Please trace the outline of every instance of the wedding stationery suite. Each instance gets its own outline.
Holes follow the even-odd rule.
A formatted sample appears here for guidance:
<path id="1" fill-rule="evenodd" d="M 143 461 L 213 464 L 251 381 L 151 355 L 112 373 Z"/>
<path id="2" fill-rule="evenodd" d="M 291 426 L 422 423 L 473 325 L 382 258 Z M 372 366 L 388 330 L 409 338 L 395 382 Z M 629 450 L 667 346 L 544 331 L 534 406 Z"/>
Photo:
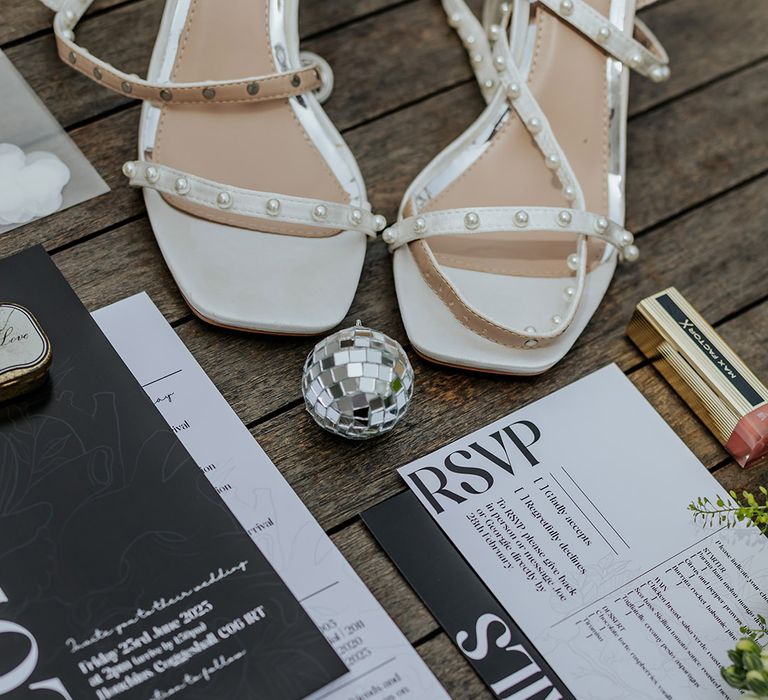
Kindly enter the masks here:
<path id="1" fill-rule="evenodd" d="M 43 250 L 39 247 L 0 261 L 0 298 L 28 309 L 50 341 L 54 359 L 45 385 L 0 407 L 0 697 L 81 700 L 142 700 L 236 698 L 300 699 L 346 673 L 347 669 L 300 604 L 231 513 L 175 435 L 181 428 L 168 426 Z M 0 320 L 13 343 L 40 342 L 12 317 Z"/>
<path id="2" fill-rule="evenodd" d="M 349 669 L 349 673 L 311 696 L 312 700 L 394 700 L 401 697 L 422 700 L 445 700 L 449 696 L 307 509 L 147 296 L 138 295 L 96 312 L 94 318 L 160 412 L 199 465 L 199 469 L 285 581 Z"/>
<path id="3" fill-rule="evenodd" d="M 722 681 L 718 671 L 740 634 L 740 625 L 757 626 L 757 616 L 768 609 L 768 541 L 751 529 L 704 528 L 694 522 L 686 504 L 697 497 L 724 494 L 719 485 L 614 364 L 398 470 L 423 508 L 474 570 L 517 629 L 512 628 L 491 604 L 472 624 L 452 636 L 463 653 L 473 661 L 507 652 L 510 664 L 488 683 L 501 698 L 561 698 L 560 682 L 579 700 L 633 698 L 716 699 L 740 696 Z M 546 672 L 531 648 L 546 661 Z"/>

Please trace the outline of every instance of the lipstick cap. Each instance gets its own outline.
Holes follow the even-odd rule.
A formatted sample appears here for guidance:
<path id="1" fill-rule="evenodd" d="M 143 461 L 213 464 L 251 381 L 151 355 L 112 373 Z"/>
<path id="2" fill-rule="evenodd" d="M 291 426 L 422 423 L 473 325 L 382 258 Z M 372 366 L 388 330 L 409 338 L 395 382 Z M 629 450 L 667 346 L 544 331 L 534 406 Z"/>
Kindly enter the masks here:
<path id="1" fill-rule="evenodd" d="M 669 288 L 643 300 L 637 307 L 628 328 L 629 337 L 708 427 L 742 467 L 755 464 L 768 456 L 768 390 L 723 339 L 700 315 L 675 288 Z"/>

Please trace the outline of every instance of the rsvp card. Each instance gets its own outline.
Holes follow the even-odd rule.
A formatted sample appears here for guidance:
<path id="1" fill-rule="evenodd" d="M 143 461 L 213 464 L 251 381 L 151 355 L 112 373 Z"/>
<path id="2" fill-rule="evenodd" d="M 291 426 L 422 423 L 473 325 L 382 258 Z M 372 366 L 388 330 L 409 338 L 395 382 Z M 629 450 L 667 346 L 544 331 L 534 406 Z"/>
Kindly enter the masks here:
<path id="1" fill-rule="evenodd" d="M 20 303 L 34 314 L 52 342 L 53 362 L 48 385 L 20 400 L 0 405 L 0 698 L 87 700 L 139 700 L 245 698 L 279 700 L 303 698 L 346 673 L 347 668 L 175 436 L 184 426 L 168 426 L 43 250 L 37 249 L 0 261 L 0 299 Z"/>
<path id="2" fill-rule="evenodd" d="M 768 540 L 751 529 L 704 528 L 694 522 L 686 504 L 698 497 L 724 494 L 722 488 L 614 364 L 398 470 L 425 510 L 478 575 L 493 597 L 473 622 L 452 635 L 463 654 L 476 663 L 493 656 L 492 678 L 482 674 L 499 698 L 564 698 L 563 686 L 579 700 L 657 698 L 701 700 L 740 697 L 740 692 L 727 686 L 718 674 L 743 625 L 758 626 L 756 616 L 768 606 Z M 426 585 L 405 551 L 403 569 L 432 598 L 440 595 L 436 585 Z M 445 602 L 436 598 L 431 607 L 445 609 Z M 510 621 L 494 609 L 497 600 Z"/>

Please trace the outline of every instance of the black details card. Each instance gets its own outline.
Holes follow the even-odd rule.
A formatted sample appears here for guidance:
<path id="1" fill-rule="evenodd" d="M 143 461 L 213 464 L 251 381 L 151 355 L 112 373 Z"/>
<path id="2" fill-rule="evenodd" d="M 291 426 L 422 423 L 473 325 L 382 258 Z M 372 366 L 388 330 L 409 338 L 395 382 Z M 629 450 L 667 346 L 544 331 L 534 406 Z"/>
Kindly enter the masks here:
<path id="1" fill-rule="evenodd" d="M 363 521 L 403 575 L 473 667 L 497 698 L 518 698 L 528 700 L 575 700 L 574 697 L 452 544 L 412 492 L 406 491 L 385 501 L 362 513 Z"/>
<path id="2" fill-rule="evenodd" d="M 92 700 L 238 699 L 283 700 L 303 698 L 347 672 L 344 665 L 189 456 L 43 250 L 35 248 L 0 262 L 0 300 L 22 304 L 36 316 L 51 341 L 54 360 L 48 384 L 23 398 L 0 405 L 0 698 Z"/>

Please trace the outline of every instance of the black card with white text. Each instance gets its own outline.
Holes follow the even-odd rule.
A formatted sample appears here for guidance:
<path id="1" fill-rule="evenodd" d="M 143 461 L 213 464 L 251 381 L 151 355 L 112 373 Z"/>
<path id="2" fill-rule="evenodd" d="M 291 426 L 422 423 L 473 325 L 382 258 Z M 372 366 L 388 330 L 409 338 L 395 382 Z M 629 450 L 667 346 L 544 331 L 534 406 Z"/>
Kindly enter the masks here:
<path id="1" fill-rule="evenodd" d="M 497 698 L 515 697 L 536 700 L 575 699 L 544 659 L 494 597 L 410 491 L 405 491 L 361 513 L 364 523 L 471 665 Z"/>
<path id="2" fill-rule="evenodd" d="M 0 300 L 21 304 L 34 314 L 52 342 L 53 364 L 47 384 L 23 398 L 0 404 L 0 699 L 91 700 L 239 699 L 282 700 L 303 698 L 346 673 L 345 666 L 190 457 L 44 251 L 40 247 L 0 261 Z M 13 318 L 0 318 L 6 340 L 16 337 Z"/>

